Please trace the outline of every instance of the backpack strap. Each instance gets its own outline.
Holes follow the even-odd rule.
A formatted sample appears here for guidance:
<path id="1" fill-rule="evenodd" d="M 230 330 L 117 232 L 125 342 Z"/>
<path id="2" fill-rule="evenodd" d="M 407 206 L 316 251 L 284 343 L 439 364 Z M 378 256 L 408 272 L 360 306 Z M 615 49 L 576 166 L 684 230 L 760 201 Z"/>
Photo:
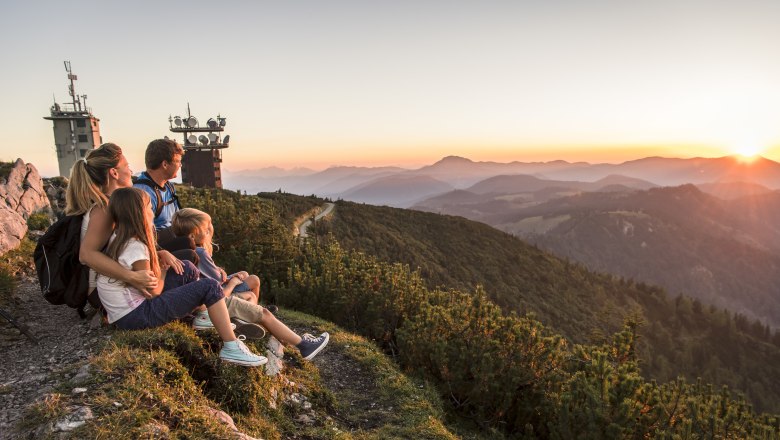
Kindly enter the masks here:
<path id="1" fill-rule="evenodd" d="M 170 181 L 166 182 L 165 187 L 171 194 L 171 200 L 161 203 L 162 201 L 161 187 L 154 181 L 147 177 L 141 177 L 134 183 L 148 186 L 154 190 L 157 198 L 157 202 L 155 212 L 155 218 L 159 217 L 164 207 L 170 204 L 175 204 L 177 209 L 181 209 L 180 203 L 177 195 L 176 195 L 174 186 Z"/>
<path id="2" fill-rule="evenodd" d="M 176 193 L 174 185 L 169 181 L 165 183 L 171 195 L 171 201 L 167 202 L 166 205 L 171 203 L 175 203 L 175 206 L 177 210 L 181 209 L 181 206 L 180 201 Z"/>

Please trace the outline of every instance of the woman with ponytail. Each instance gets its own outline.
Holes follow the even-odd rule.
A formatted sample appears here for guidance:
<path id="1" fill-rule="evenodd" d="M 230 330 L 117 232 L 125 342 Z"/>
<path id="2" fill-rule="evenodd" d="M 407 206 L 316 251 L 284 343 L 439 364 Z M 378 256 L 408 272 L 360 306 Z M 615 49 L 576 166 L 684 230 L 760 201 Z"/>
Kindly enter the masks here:
<path id="1" fill-rule="evenodd" d="M 106 143 L 88 153 L 84 159 L 76 162 L 71 171 L 70 180 L 66 194 L 66 215 L 83 215 L 79 256 L 82 263 L 90 267 L 90 294 L 96 288 L 96 272 L 124 282 L 135 287 L 145 295 L 152 296 L 147 292 L 157 287 L 158 279 L 152 271 L 134 271 L 124 268 L 114 260 L 102 253 L 113 231 L 113 223 L 108 212 L 108 200 L 113 191 L 119 188 L 132 186 L 132 173 L 127 160 L 124 156 L 120 147 L 111 143 Z M 158 253 L 161 266 L 171 266 L 176 273 L 181 274 L 183 270 L 181 262 L 164 250 Z"/>

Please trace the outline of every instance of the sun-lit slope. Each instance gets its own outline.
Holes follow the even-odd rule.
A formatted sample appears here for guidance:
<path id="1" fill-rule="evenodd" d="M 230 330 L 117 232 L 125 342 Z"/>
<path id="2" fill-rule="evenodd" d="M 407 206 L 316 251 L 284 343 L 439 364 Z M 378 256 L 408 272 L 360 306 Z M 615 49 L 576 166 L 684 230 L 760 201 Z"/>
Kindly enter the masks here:
<path id="1" fill-rule="evenodd" d="M 780 288 L 777 284 L 777 274 L 780 267 L 780 230 L 776 222 L 780 195 L 775 193 L 729 201 L 719 199 L 702 192 L 691 184 L 682 187 L 653 189 L 649 191 L 621 194 L 594 193 L 559 199 L 508 214 L 494 216 L 485 220 L 500 229 L 510 231 L 560 255 L 585 264 L 590 268 L 660 285 L 673 294 L 680 292 L 761 320 L 774 326 L 780 325 Z M 557 220 L 552 227 L 540 229 L 537 224 Z"/>
<path id="2" fill-rule="evenodd" d="M 641 353 L 646 376 L 668 381 L 679 374 L 694 378 L 700 375 L 716 383 L 724 383 L 750 393 L 746 383 L 758 380 L 765 391 L 756 391 L 749 395 L 764 408 L 780 406 L 780 384 L 774 383 L 772 377 L 780 377 L 780 350 L 772 344 L 766 328 L 745 318 L 688 298 L 665 294 L 661 289 L 587 271 L 581 266 L 561 260 L 518 239 L 488 226 L 461 218 L 407 210 L 339 202 L 333 221 L 319 226 L 318 231 L 324 234 L 331 232 L 346 247 L 359 249 L 387 261 L 400 261 L 420 268 L 422 275 L 433 284 L 470 290 L 476 284 L 483 285 L 489 296 L 504 308 L 522 313 L 532 312 L 544 323 L 574 341 L 597 341 L 601 336 L 615 331 L 626 316 L 638 315 L 647 323 L 642 332 L 644 344 Z"/>

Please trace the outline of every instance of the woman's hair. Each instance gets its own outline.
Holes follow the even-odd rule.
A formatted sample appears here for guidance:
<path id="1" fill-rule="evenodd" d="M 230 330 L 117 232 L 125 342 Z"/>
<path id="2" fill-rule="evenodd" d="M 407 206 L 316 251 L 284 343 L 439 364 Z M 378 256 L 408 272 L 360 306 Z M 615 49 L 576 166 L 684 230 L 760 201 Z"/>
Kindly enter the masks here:
<path id="1" fill-rule="evenodd" d="M 213 244 L 210 237 L 208 237 L 208 227 L 211 222 L 211 217 L 205 212 L 192 208 L 184 208 L 175 212 L 172 221 L 172 228 L 174 233 L 178 236 L 189 236 L 193 238 L 197 246 L 204 247 L 211 256 L 213 253 Z"/>
<path id="2" fill-rule="evenodd" d="M 77 215 L 84 214 L 95 204 L 103 208 L 108 204 L 108 198 L 103 192 L 103 188 L 108 182 L 108 174 L 110 169 L 117 166 L 122 156 L 122 149 L 114 143 L 105 143 L 87 154 L 85 159 L 78 160 L 72 168 L 66 195 L 66 215 Z"/>
<path id="3" fill-rule="evenodd" d="M 119 256 L 131 238 L 136 238 L 149 248 L 150 264 L 151 270 L 159 277 L 160 269 L 156 250 L 153 224 L 148 221 L 145 211 L 151 209 L 149 195 L 138 188 L 118 188 L 112 193 L 108 207 L 109 214 L 115 225 L 115 238 L 108 246 L 105 253 L 114 260 L 118 260 Z"/>

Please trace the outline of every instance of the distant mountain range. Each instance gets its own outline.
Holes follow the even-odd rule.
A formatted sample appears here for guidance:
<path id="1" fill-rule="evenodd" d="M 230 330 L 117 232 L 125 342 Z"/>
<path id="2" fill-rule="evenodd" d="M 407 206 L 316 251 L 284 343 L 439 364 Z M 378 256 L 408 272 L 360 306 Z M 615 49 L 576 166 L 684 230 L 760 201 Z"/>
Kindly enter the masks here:
<path id="1" fill-rule="evenodd" d="M 325 171 L 273 177 L 271 171 L 266 178 L 246 171 L 238 187 L 251 191 L 250 182 L 255 182 L 254 190 L 283 191 L 377 205 L 384 205 L 465 217 L 520 237 L 554 253 L 585 264 L 588 268 L 662 286 L 672 294 L 683 293 L 780 328 L 780 287 L 777 282 L 780 265 L 780 190 L 780 163 L 762 158 L 747 162 L 737 157 L 679 159 L 653 157 L 616 164 L 571 163 L 564 161 L 521 163 L 476 162 L 452 155 L 433 164 L 412 171 L 400 168 L 332 167 Z"/>
<path id="2" fill-rule="evenodd" d="M 560 189 L 557 182 L 548 187 L 532 185 L 541 182 L 528 182 L 529 192 L 505 194 L 513 185 L 489 185 L 490 195 L 478 193 L 479 188 L 445 194 L 416 205 L 417 209 L 461 216 L 480 221 L 522 238 L 554 253 L 583 263 L 591 269 L 662 286 L 672 294 L 683 293 L 713 304 L 739 312 L 753 319 L 758 318 L 776 328 L 780 326 L 780 288 L 777 275 L 780 271 L 780 192 L 751 184 L 727 185 L 702 185 L 703 189 L 729 197 L 719 198 L 692 185 L 611 192 L 582 192 Z M 749 195 L 735 197 L 736 193 Z"/>
<path id="3" fill-rule="evenodd" d="M 306 169 L 296 169 L 286 172 L 278 168 L 269 168 L 236 172 L 223 171 L 223 181 L 226 188 L 244 190 L 251 193 L 281 190 L 295 194 L 310 195 L 397 207 L 409 207 L 424 200 L 458 190 L 475 191 L 482 195 L 494 192 L 509 194 L 506 185 L 515 185 L 518 193 L 533 193 L 532 187 L 550 192 L 552 187 L 560 187 L 559 195 L 571 191 L 622 191 L 692 183 L 710 186 L 701 188 L 723 197 L 732 198 L 750 193 L 754 194 L 780 188 L 780 164 L 762 157 L 749 162 L 736 157 L 678 159 L 672 158 L 651 157 L 617 164 L 592 164 L 581 162 L 552 161 L 548 162 L 477 162 L 457 156 L 448 156 L 431 165 L 412 170 L 395 167 L 333 167 L 317 172 Z M 544 201 L 552 196 L 536 195 Z"/>

